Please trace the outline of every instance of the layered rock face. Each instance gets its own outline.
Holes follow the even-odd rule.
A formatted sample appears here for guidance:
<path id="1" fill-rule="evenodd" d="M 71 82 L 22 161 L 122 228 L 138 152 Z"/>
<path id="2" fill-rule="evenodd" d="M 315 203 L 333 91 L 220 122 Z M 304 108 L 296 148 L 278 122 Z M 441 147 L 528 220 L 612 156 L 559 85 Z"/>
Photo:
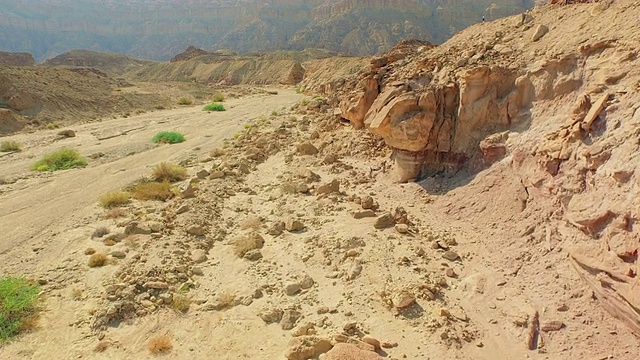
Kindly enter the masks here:
<path id="1" fill-rule="evenodd" d="M 481 21 L 484 14 L 489 20 L 517 13 L 533 6 L 533 0 L 510 1 L 504 0 L 397 0 L 393 1 L 371 0 L 310 1 L 292 0 L 263 1 L 229 0 L 204 1 L 152 0 L 129 1 L 119 0 L 106 1 L 88 0 L 79 1 L 63 0 L 40 1 L 36 0 L 0 0 L 0 48 L 12 51 L 29 51 L 39 60 L 52 57 L 72 49 L 89 49 L 98 51 L 124 53 L 131 56 L 156 60 L 167 60 L 190 44 L 206 49 L 230 49 L 240 52 L 279 50 L 299 50 L 307 48 L 322 48 L 350 55 L 367 55 L 384 51 L 403 38 L 420 38 L 439 43 L 469 25 Z"/>
<path id="2" fill-rule="evenodd" d="M 34 65 L 35 61 L 32 55 L 28 53 L 16 53 L 6 52 L 0 51 L 0 66 L 27 66 Z"/>

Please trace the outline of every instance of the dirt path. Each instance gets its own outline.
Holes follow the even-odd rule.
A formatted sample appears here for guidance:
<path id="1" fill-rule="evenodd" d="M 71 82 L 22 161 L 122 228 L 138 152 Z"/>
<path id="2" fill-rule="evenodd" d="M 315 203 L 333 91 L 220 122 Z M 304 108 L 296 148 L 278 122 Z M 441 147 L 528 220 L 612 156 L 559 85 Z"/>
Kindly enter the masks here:
<path id="1" fill-rule="evenodd" d="M 226 103 L 227 111 L 218 113 L 203 112 L 200 106 L 183 108 L 75 126 L 77 137 L 55 141 L 57 130 L 8 137 L 25 145 L 23 152 L 0 157 L 0 175 L 6 179 L 19 178 L 16 183 L 0 186 L 0 232 L 3 236 L 0 242 L 0 255 L 9 259 L 19 257 L 23 262 L 33 258 L 32 249 L 44 249 L 49 255 L 57 254 L 56 249 L 65 248 L 54 236 L 82 217 L 95 205 L 98 197 L 105 192 L 122 187 L 149 172 L 149 167 L 163 161 L 177 162 L 186 158 L 188 150 L 198 149 L 194 153 L 207 154 L 210 149 L 220 144 L 223 138 L 231 138 L 252 120 L 262 115 L 267 116 L 272 112 L 295 103 L 302 98 L 292 90 L 279 90 L 277 95 L 266 95 L 230 100 Z M 46 174 L 35 174 L 28 169 L 42 155 L 62 147 L 76 148 L 82 155 L 104 154 L 102 158 L 91 162 L 87 168 Z M 175 131 L 183 132 L 189 141 L 171 146 L 154 146 L 149 141 L 157 131 Z M 0 270 L 6 271 L 10 261 L 1 261 Z M 56 242 L 52 254 L 47 245 Z M 41 265 L 44 259 L 38 258 L 37 263 Z M 103 140 L 98 139 L 110 136 L 116 136 Z"/>

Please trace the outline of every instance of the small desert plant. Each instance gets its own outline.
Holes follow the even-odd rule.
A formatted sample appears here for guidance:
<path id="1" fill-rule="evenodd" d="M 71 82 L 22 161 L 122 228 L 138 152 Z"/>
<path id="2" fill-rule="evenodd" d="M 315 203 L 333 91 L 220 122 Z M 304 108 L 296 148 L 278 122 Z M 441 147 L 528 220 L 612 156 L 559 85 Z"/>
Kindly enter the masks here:
<path id="1" fill-rule="evenodd" d="M 4 277 L 0 279 L 0 344 L 17 335 L 21 332 L 34 328 L 37 318 L 38 308 L 37 304 L 38 300 L 39 287 L 23 278 Z"/>
<path id="2" fill-rule="evenodd" d="M 108 259 L 107 255 L 103 253 L 95 253 L 90 256 L 90 257 L 88 261 L 88 266 L 93 268 L 94 267 L 99 267 L 103 266 L 107 263 Z"/>
<path id="3" fill-rule="evenodd" d="M 152 142 L 157 143 L 166 143 L 170 144 L 181 143 L 185 141 L 185 138 L 183 134 L 176 132 L 165 132 L 167 131 L 158 133 L 152 138 Z"/>
<path id="4" fill-rule="evenodd" d="M 127 214 L 128 214 L 126 210 L 120 207 L 115 207 L 106 212 L 103 216 L 107 219 L 115 219 L 121 217 L 127 216 Z"/>
<path id="5" fill-rule="evenodd" d="M 184 294 L 176 293 L 173 296 L 171 304 L 171 308 L 178 312 L 186 313 L 189 309 L 191 304 L 191 300 Z"/>
<path id="6" fill-rule="evenodd" d="M 53 171 L 84 167 L 87 163 L 86 159 L 80 156 L 76 150 L 70 149 L 62 149 L 46 155 L 32 166 L 32 170 L 37 171 Z"/>
<path id="7" fill-rule="evenodd" d="M 141 200 L 156 200 L 165 201 L 169 199 L 173 194 L 171 190 L 171 184 L 168 182 L 146 182 L 135 185 L 133 190 L 133 194 L 134 198 Z"/>
<path id="8" fill-rule="evenodd" d="M 110 344 L 107 340 L 103 340 L 97 343 L 94 349 L 94 352 L 100 353 L 106 351 Z"/>
<path id="9" fill-rule="evenodd" d="M 175 182 L 183 180 L 187 178 L 187 170 L 181 166 L 165 162 L 163 162 L 154 167 L 152 171 L 152 176 L 155 181 L 161 182 L 165 181 L 170 182 Z"/>
<path id="10" fill-rule="evenodd" d="M 222 148 L 218 148 L 211 149 L 210 156 L 215 158 L 220 157 L 226 154 L 225 150 Z"/>
<path id="11" fill-rule="evenodd" d="M 271 114 L 271 116 L 279 116 L 279 113 L 276 111 L 272 111 Z"/>
<path id="12" fill-rule="evenodd" d="M 307 106 L 310 102 L 310 100 L 306 98 L 304 100 L 303 98 L 300 102 L 300 105 L 305 106 Z"/>
<path id="13" fill-rule="evenodd" d="M 211 101 L 215 103 L 218 102 L 223 102 L 225 99 L 225 97 L 223 93 L 221 92 L 217 92 L 215 93 L 214 93 L 211 99 Z"/>
<path id="14" fill-rule="evenodd" d="M 111 191 L 106 193 L 100 197 L 99 202 L 102 207 L 107 208 L 112 208 L 128 204 L 130 201 L 130 197 L 131 197 L 130 193 L 122 191 Z"/>
<path id="15" fill-rule="evenodd" d="M 57 123 L 53 122 L 52 123 L 48 123 L 46 126 L 46 129 L 52 130 L 50 129 L 55 129 L 59 128 L 59 125 Z"/>
<path id="16" fill-rule="evenodd" d="M 0 144 L 0 152 L 17 152 L 21 151 L 21 145 L 17 142 L 12 140 L 8 140 L 3 142 Z"/>
<path id="17" fill-rule="evenodd" d="M 191 98 L 187 97 L 182 97 L 180 98 L 179 98 L 177 103 L 180 105 L 191 105 L 193 104 L 193 100 Z"/>
<path id="18" fill-rule="evenodd" d="M 233 307 L 236 297 L 235 295 L 227 292 L 223 292 L 218 295 L 216 301 L 217 299 L 218 308 L 221 309 L 225 309 Z"/>
<path id="19" fill-rule="evenodd" d="M 106 227 L 102 226 L 95 229 L 91 237 L 94 238 L 100 238 L 110 233 L 110 230 Z"/>
<path id="20" fill-rule="evenodd" d="M 225 111 L 224 105 L 220 103 L 214 103 L 216 102 L 212 103 L 211 103 L 204 106 L 203 110 L 208 111 Z"/>
<path id="21" fill-rule="evenodd" d="M 264 244 L 264 240 L 262 236 L 256 233 L 254 233 L 247 236 L 238 238 L 234 242 L 234 251 L 237 256 L 241 258 L 248 252 L 252 250 L 262 248 Z"/>
<path id="22" fill-rule="evenodd" d="M 149 339 L 148 345 L 147 347 L 150 352 L 154 354 L 159 354 L 168 352 L 172 349 L 172 345 L 171 338 L 167 335 L 158 335 Z"/>

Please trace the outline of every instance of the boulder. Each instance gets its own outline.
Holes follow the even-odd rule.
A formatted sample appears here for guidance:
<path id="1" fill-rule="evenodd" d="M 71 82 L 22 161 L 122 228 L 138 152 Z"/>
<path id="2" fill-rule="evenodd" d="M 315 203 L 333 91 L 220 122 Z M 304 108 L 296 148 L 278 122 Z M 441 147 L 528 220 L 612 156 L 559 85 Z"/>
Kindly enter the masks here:
<path id="1" fill-rule="evenodd" d="M 324 360 L 384 360 L 381 356 L 374 352 L 360 349 L 359 347 L 353 344 L 345 343 L 337 343 L 331 350 L 326 353 Z"/>

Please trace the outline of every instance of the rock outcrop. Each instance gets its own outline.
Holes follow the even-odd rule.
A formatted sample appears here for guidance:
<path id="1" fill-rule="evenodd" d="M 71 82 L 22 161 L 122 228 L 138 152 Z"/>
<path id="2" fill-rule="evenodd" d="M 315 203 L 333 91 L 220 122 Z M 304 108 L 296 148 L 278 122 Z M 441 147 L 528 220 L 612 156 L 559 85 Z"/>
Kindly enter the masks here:
<path id="1" fill-rule="evenodd" d="M 35 64 L 35 61 L 33 57 L 30 53 L 16 53 L 0 51 L 0 66 L 30 66 Z"/>

